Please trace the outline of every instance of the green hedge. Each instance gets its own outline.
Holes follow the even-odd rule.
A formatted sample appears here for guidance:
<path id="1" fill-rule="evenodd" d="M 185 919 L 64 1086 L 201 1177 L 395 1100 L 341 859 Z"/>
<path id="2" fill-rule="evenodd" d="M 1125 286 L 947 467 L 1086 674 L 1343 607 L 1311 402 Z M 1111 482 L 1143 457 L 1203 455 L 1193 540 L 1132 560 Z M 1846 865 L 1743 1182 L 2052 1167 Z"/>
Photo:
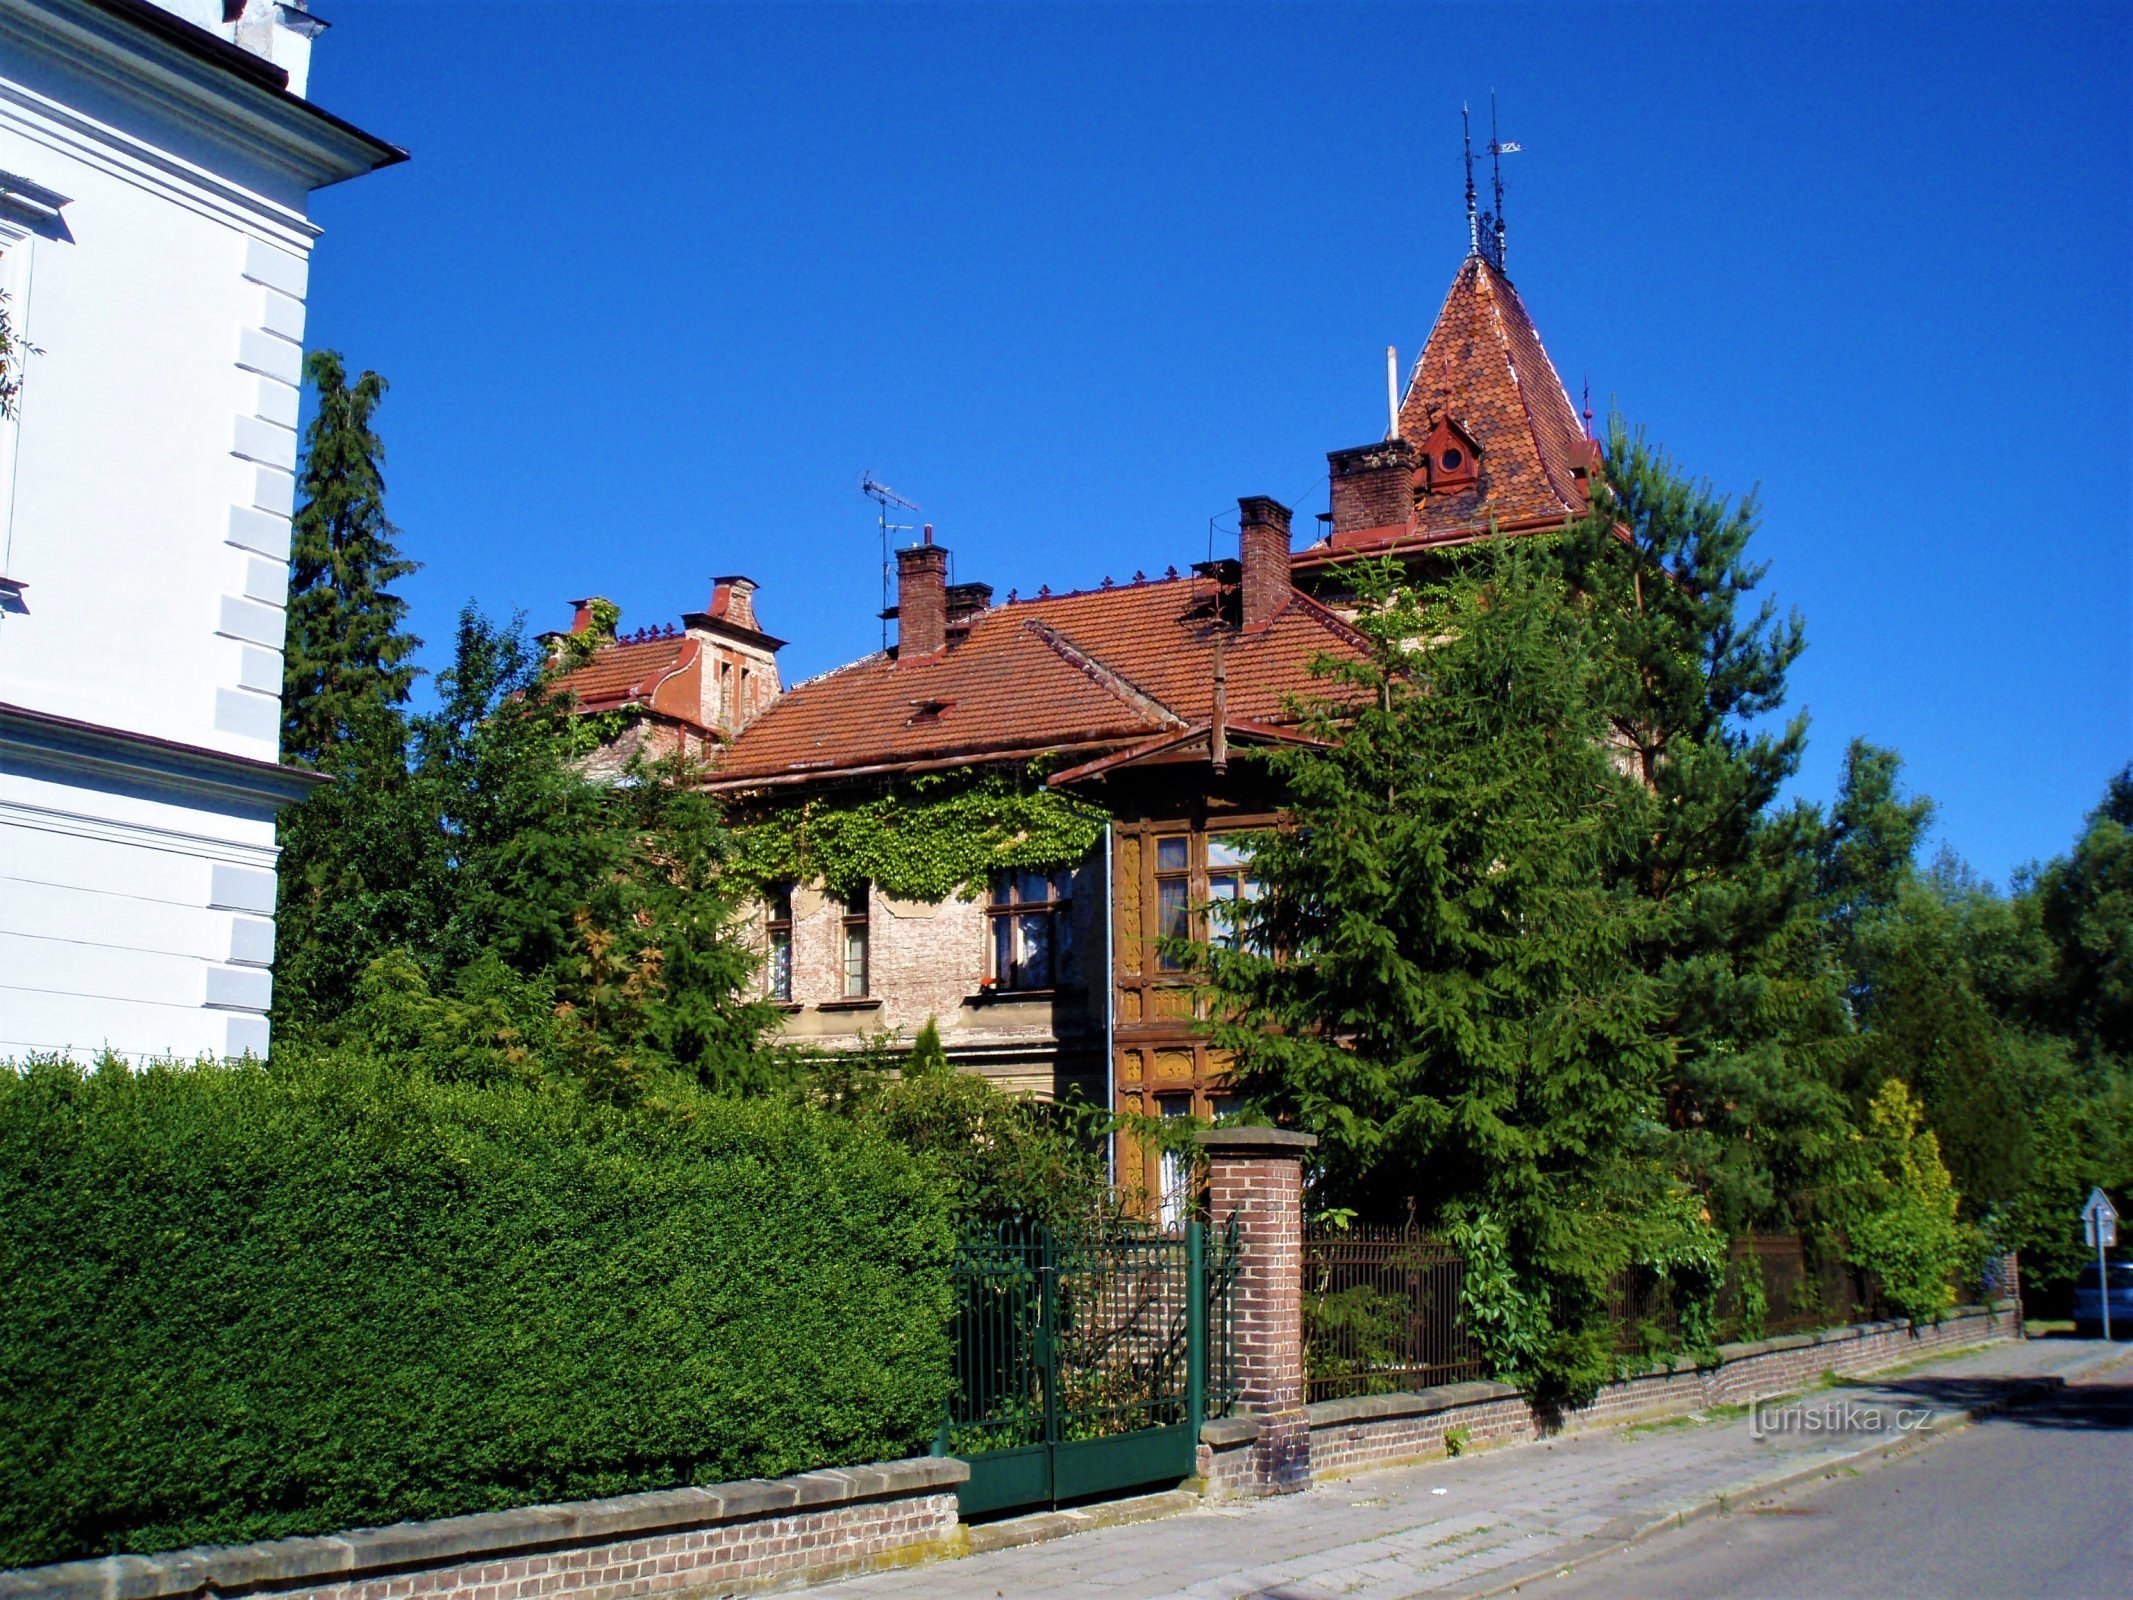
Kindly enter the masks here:
<path id="1" fill-rule="evenodd" d="M 355 1060 L 271 1066 L 0 1070 L 0 1566 L 282 1536 L 896 1457 L 927 1448 L 946 1400 L 949 1219 L 914 1161 L 875 1135 L 793 1107 L 701 1099 L 620 1114 L 554 1090 L 443 1084 Z"/>

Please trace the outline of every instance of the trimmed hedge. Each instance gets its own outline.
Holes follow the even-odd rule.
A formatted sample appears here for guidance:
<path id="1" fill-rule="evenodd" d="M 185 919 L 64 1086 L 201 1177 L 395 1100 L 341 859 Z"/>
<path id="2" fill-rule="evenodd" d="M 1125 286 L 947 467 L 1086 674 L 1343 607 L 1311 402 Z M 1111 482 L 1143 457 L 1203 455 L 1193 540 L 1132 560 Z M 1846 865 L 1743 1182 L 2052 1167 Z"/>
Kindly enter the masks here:
<path id="1" fill-rule="evenodd" d="M 0 1070 L 0 1565 L 268 1538 L 890 1458 L 927 1448 L 947 1397 L 950 1224 L 943 1201 L 912 1159 L 869 1132 L 790 1106 L 699 1099 L 623 1114 L 550 1089 L 442 1084 L 357 1060 L 291 1061 L 263 1066 Z"/>

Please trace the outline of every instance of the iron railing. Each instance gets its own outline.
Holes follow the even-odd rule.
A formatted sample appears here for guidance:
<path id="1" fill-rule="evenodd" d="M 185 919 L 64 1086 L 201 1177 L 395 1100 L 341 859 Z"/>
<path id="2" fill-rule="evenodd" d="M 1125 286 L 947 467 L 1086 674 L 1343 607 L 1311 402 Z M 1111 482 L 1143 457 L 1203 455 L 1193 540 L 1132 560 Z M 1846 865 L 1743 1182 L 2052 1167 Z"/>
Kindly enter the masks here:
<path id="1" fill-rule="evenodd" d="M 1878 1281 L 1850 1266 L 1834 1251 L 1810 1252 L 1799 1235 L 1757 1234 L 1734 1240 L 1714 1309 L 1717 1342 L 1805 1332 L 1888 1315 Z M 1639 1266 L 1616 1275 L 1609 1285 L 1609 1312 L 1616 1331 L 1616 1349 L 1624 1354 L 1677 1347 L 1683 1332 L 1670 1285 L 1664 1276 Z M 1760 1318 L 1752 1317 L 1748 1287 L 1760 1275 L 1764 1305 Z"/>
<path id="2" fill-rule="evenodd" d="M 1304 1240 L 1304 1341 L 1308 1399 L 1315 1400 L 1408 1390 L 1487 1376 L 1486 1362 L 1464 1319 L 1465 1261 L 1454 1246 L 1417 1230 L 1312 1227 Z M 1720 1342 L 1809 1331 L 1889 1315 L 1877 1280 L 1846 1265 L 1837 1251 L 1813 1252 L 1794 1234 L 1759 1234 L 1735 1240 L 1715 1308 L 1715 1338 Z M 1617 1352 L 1631 1356 L 1681 1348 L 1682 1326 L 1667 1277 L 1648 1268 L 1631 1268 L 1610 1280 L 1608 1306 Z M 1760 1274 L 1762 1315 L 1754 1317 L 1748 1287 Z M 1975 1298 L 1978 1288 L 1964 1284 L 1958 1292 Z"/>
<path id="3" fill-rule="evenodd" d="M 1466 1330 L 1462 1302 L 1466 1266 L 1456 1248 L 1415 1229 L 1311 1229 L 1304 1244 L 1304 1340 L 1308 1398 L 1313 1400 L 1402 1391 L 1483 1377 L 1482 1351 Z"/>

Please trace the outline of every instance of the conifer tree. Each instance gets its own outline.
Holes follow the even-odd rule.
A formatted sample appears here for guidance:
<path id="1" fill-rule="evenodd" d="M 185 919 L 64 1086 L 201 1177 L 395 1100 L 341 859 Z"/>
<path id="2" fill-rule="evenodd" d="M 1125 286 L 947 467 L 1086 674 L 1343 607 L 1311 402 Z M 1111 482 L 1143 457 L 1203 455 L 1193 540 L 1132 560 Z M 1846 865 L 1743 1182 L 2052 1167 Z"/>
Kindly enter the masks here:
<path id="1" fill-rule="evenodd" d="M 292 573 L 284 663 L 283 752 L 285 759 L 312 767 L 326 766 L 336 745 L 376 737 L 379 719 L 405 702 L 416 672 L 408 658 L 421 642 L 402 630 L 408 606 L 389 586 L 417 569 L 400 556 L 384 506 L 383 447 L 372 421 L 388 385 L 377 373 L 366 371 L 350 384 L 338 353 L 319 349 L 306 358 L 305 373 L 315 392 L 317 409 L 309 428 L 299 486 L 302 501 L 293 520 Z"/>
<path id="2" fill-rule="evenodd" d="M 1652 1147 L 1667 1059 L 1654 985 L 1634 960 L 1648 911 L 1620 871 L 1650 827 L 1647 793 L 1614 765 L 1604 742 L 1596 663 L 1579 613 L 1536 551 L 1495 544 L 1465 576 L 1421 594 L 1388 588 L 1388 573 L 1364 578 L 1367 659 L 1327 667 L 1333 682 L 1305 727 L 1322 745 L 1287 747 L 1265 758 L 1287 792 L 1295 826 L 1256 840 L 1253 873 L 1263 888 L 1241 949 L 1177 950 L 1204 962 L 1213 990 L 1214 1042 L 1234 1054 L 1239 1085 L 1252 1102 L 1321 1137 L 1321 1200 L 1393 1222 L 1413 1199 L 1426 1225 L 1483 1217 L 1506 1238 L 1519 1303 L 1544 1317 L 1530 1374 L 1542 1390 L 1584 1392 L 1607 1372 L 1606 1279 L 1632 1258 L 1639 1221 L 1661 1209 L 1668 1178 Z"/>
<path id="3" fill-rule="evenodd" d="M 1683 473 L 1662 449 L 1614 419 L 1591 514 L 1559 541 L 1563 573 L 1594 628 L 1607 740 L 1652 796 L 1648 828 L 1621 871 L 1657 915 L 1647 923 L 1639 962 L 1658 982 L 1677 1061 L 1666 1099 L 1678 1155 L 1728 1232 L 1761 1220 L 1803 1219 L 1848 1134 L 1840 1064 L 1850 1026 L 1842 986 L 1819 916 L 1816 854 L 1821 822 L 1809 807 L 1778 805 L 1781 786 L 1796 772 L 1807 732 L 1803 716 L 1773 729 L 1763 721 L 1784 706 L 1787 671 L 1805 647 L 1802 623 L 1755 594 L 1766 573 L 1749 555 L 1759 516 L 1752 496 L 1736 504 Z"/>

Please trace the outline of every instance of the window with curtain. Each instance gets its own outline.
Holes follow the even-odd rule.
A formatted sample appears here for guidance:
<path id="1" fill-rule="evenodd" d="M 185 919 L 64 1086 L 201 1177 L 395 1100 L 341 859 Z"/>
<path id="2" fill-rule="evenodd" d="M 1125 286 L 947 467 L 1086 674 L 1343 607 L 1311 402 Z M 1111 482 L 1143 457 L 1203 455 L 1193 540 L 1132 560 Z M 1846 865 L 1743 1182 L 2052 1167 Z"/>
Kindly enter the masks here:
<path id="1" fill-rule="evenodd" d="M 991 950 L 991 976 L 997 989 L 1011 991 L 1054 989 L 1064 980 L 1071 952 L 1072 869 L 1062 869 L 1056 872 L 1006 871 L 994 873 L 987 908 Z"/>

